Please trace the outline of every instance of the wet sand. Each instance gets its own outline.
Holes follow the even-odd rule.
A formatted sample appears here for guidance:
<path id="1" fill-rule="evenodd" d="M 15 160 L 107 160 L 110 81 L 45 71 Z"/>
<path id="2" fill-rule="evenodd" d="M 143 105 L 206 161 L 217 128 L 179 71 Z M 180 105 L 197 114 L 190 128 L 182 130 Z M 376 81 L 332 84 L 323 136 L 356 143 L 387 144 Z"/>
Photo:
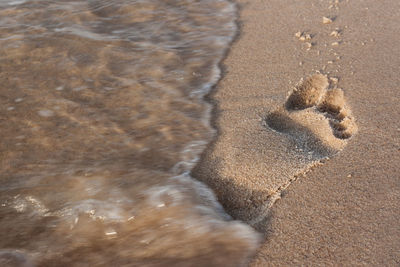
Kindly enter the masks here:
<path id="1" fill-rule="evenodd" d="M 218 136 L 205 152 L 199 165 L 193 171 L 194 176 L 211 187 L 224 207 L 231 215 L 248 223 L 265 234 L 266 238 L 253 261 L 252 266 L 280 265 L 398 265 L 400 261 L 400 177 L 398 170 L 400 163 L 399 85 L 400 48 L 399 44 L 400 6 L 399 1 L 297 1 L 291 0 L 251 1 L 239 0 L 241 33 L 223 63 L 224 77 L 209 98 L 215 105 L 213 126 L 218 130 Z M 311 102 L 313 95 L 305 97 L 307 106 L 291 105 L 291 101 L 310 76 L 320 72 L 328 82 L 321 97 Z M 341 95 L 339 100 L 329 104 L 341 103 L 338 111 L 333 112 L 320 107 L 335 89 Z M 346 134 L 338 134 L 338 129 Z M 344 116 L 339 115 L 345 110 Z"/>

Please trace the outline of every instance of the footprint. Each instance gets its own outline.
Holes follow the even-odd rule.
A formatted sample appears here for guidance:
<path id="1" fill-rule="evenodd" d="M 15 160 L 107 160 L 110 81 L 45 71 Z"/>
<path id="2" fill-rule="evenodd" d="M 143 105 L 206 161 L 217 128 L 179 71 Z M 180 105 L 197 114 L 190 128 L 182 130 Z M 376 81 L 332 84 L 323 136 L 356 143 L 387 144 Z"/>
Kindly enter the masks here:
<path id="1" fill-rule="evenodd" d="M 267 115 L 262 124 L 265 129 L 261 130 L 259 124 L 254 124 L 254 120 L 246 119 L 254 107 L 250 106 L 247 112 L 235 111 L 222 111 L 221 119 L 225 123 L 238 125 L 240 129 L 236 130 L 236 126 L 229 129 L 219 136 L 218 140 L 204 153 L 200 162 L 193 170 L 193 176 L 209 185 L 214 191 L 226 210 L 236 219 L 245 221 L 260 231 L 268 230 L 269 214 L 272 206 L 282 195 L 286 188 L 300 177 L 304 176 L 308 171 L 317 166 L 325 159 L 331 157 L 343 149 L 357 130 L 357 126 L 341 89 L 331 88 L 327 75 L 314 74 L 298 84 L 282 106 Z"/>
<path id="2" fill-rule="evenodd" d="M 272 129 L 284 135 L 295 142 L 297 150 L 308 155 L 312 154 L 314 160 L 331 156 L 342 150 L 346 146 L 348 139 L 356 133 L 357 129 L 354 117 L 351 115 L 351 111 L 345 100 L 343 91 L 337 88 L 329 89 L 329 84 L 327 76 L 320 74 L 314 74 L 298 84 L 288 98 L 283 107 L 279 108 L 267 116 L 266 121 L 267 125 Z"/>

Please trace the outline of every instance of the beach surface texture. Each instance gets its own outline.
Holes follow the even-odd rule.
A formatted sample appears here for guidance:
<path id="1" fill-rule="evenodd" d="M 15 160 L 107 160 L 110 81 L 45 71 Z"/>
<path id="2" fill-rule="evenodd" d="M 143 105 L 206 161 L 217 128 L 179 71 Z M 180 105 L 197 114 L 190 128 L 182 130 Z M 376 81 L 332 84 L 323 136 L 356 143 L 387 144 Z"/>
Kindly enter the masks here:
<path id="1" fill-rule="evenodd" d="M 240 33 L 223 63 L 224 76 L 209 98 L 214 105 L 213 125 L 219 134 L 205 152 L 193 175 L 211 187 L 224 207 L 233 217 L 244 221 L 265 234 L 265 240 L 250 266 L 291 265 L 355 265 L 396 266 L 400 265 L 400 175 L 398 169 L 400 165 L 400 91 L 398 87 L 400 83 L 400 1 L 355 0 L 351 1 L 238 0 Z"/>

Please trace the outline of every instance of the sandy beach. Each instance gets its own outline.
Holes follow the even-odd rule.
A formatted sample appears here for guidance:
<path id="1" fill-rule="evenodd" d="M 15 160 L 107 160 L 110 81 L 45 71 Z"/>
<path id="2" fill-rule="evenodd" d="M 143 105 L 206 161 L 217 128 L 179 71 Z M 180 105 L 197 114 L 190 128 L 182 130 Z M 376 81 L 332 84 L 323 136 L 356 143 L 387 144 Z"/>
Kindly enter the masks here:
<path id="1" fill-rule="evenodd" d="M 400 262 L 400 176 L 398 170 L 400 163 L 399 85 L 400 57 L 400 2 L 391 0 L 379 1 L 368 0 L 364 1 L 300 1 L 288 0 L 254 1 L 238 0 L 240 33 L 222 64 L 223 77 L 208 99 L 214 104 L 213 125 L 219 134 L 207 149 L 192 175 L 210 186 L 228 213 L 236 219 L 243 220 L 265 235 L 265 239 L 250 266 L 291 265 L 352 265 L 397 266 Z"/>
<path id="2" fill-rule="evenodd" d="M 154 0 L 139 1 L 97 0 L 19 0 L 0 2 L 0 229 L 0 266 L 253 266 L 400 266 L 400 90 L 400 0 L 194 0 L 176 1 Z"/>

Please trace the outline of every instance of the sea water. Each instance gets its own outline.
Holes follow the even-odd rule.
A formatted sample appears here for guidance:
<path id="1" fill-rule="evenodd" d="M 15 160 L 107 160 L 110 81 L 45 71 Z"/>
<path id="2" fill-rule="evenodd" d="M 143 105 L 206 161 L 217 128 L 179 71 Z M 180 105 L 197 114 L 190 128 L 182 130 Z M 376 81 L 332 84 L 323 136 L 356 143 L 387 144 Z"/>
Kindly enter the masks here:
<path id="1" fill-rule="evenodd" d="M 201 153 L 215 135 L 209 124 L 210 106 L 203 99 L 220 77 L 219 65 L 236 32 L 236 6 L 227 0 L 0 0 L 0 262 L 0 266 L 242 266 L 257 247 L 258 236 L 250 227 L 229 217 L 216 200 L 211 190 L 190 176 L 190 171 L 199 159 Z"/>

